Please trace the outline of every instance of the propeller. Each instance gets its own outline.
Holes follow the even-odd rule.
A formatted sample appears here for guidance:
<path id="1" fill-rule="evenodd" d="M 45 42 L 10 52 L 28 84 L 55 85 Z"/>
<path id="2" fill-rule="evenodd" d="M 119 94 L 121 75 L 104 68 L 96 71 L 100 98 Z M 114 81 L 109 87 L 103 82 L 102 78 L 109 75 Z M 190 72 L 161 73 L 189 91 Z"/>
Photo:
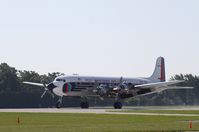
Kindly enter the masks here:
<path id="1" fill-rule="evenodd" d="M 57 86 L 54 85 L 53 82 L 50 83 L 46 85 L 46 84 L 32 82 L 24 81 L 23 83 L 25 84 L 37 86 L 42 87 L 44 88 L 44 92 L 42 93 L 41 98 L 43 98 L 44 97 L 46 93 L 49 93 L 54 99 L 55 94 L 54 96 L 53 89 L 57 87 Z"/>
<path id="2" fill-rule="evenodd" d="M 123 82 L 123 77 L 121 75 L 120 80 L 120 84 L 124 83 Z"/>
<path id="3" fill-rule="evenodd" d="M 46 90 L 42 93 L 41 98 L 43 98 L 47 91 Z"/>
<path id="4" fill-rule="evenodd" d="M 121 75 L 119 83 L 115 88 L 112 89 L 115 91 L 117 91 L 121 89 L 120 86 L 121 84 L 122 86 L 123 81 L 123 77 Z"/>
<path id="5" fill-rule="evenodd" d="M 128 83 L 125 79 L 124 81 L 122 76 L 120 79 L 120 80 L 119 84 L 114 88 L 113 89 L 114 93 L 115 91 L 115 100 L 117 100 L 121 97 L 119 96 L 122 96 L 129 93 L 130 88 L 130 86 L 131 88 L 130 83 Z"/>
<path id="6" fill-rule="evenodd" d="M 50 89 L 52 87 L 50 86 L 54 84 L 51 83 L 47 85 L 45 84 L 43 84 L 44 90 L 44 91 L 41 96 L 42 99 L 44 97 L 46 93 L 49 93 L 52 97 L 53 98 L 54 98 L 54 94 L 52 93 Z"/>

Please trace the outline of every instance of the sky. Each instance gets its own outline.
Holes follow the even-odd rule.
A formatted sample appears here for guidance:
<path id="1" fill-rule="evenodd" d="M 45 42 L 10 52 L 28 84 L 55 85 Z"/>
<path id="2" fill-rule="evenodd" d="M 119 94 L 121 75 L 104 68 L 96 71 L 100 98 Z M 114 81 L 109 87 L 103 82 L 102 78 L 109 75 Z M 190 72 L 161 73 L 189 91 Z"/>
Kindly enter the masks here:
<path id="1" fill-rule="evenodd" d="M 20 70 L 30 70 L 35 71 L 41 74 L 46 74 L 49 72 L 61 72 L 70 75 L 75 73 L 80 75 L 128 77 L 147 77 L 151 75 L 153 71 L 157 57 L 162 56 L 165 58 L 167 79 L 176 74 L 180 73 L 185 74 L 190 73 L 195 75 L 199 75 L 199 61 L 198 57 L 199 45 L 199 0 L 105 0 L 16 0 L 0 0 L 0 63 L 4 62 Z"/>

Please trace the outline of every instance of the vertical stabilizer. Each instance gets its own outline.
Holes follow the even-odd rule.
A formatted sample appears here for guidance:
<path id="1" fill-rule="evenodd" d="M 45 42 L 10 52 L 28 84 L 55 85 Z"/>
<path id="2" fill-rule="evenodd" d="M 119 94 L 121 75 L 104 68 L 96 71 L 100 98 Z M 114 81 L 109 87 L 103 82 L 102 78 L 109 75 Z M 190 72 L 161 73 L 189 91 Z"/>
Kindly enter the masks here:
<path id="1" fill-rule="evenodd" d="M 165 80 L 165 65 L 164 58 L 162 57 L 158 57 L 156 63 L 155 69 L 152 75 L 148 78 L 147 79 L 151 80 L 153 82 L 164 82 Z"/>

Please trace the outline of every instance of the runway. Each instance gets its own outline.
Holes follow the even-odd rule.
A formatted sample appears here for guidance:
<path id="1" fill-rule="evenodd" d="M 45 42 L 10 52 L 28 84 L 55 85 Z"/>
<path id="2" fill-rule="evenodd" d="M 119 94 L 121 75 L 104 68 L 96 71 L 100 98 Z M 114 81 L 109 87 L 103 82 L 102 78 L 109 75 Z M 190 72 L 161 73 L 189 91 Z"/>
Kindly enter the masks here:
<path id="1" fill-rule="evenodd" d="M 199 116 L 199 114 L 175 114 L 157 113 L 143 113 L 138 111 L 141 110 L 177 110 L 199 110 L 199 107 L 189 107 L 185 106 L 187 107 L 125 107 L 122 109 L 116 110 L 110 107 L 95 107 L 87 109 L 75 108 L 63 108 L 59 109 L 55 108 L 33 108 L 15 109 L 0 109 L 0 112 L 8 112 L 25 113 L 83 113 L 100 114 L 111 114 L 134 115 L 141 115 L 158 116 L 194 116 Z M 126 110 L 138 110 L 135 112 L 123 112 Z"/>

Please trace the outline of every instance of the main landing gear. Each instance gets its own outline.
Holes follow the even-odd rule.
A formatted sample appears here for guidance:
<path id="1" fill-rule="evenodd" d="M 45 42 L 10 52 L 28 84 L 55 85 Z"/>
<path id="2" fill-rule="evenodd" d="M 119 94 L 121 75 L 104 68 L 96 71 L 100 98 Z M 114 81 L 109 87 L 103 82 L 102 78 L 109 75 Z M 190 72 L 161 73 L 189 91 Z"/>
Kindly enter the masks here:
<path id="1" fill-rule="evenodd" d="M 117 93 L 113 107 L 116 109 L 121 109 L 122 107 L 121 99 L 119 93 Z"/>
<path id="2" fill-rule="evenodd" d="M 87 97 L 83 97 L 82 96 L 80 105 L 82 109 L 86 109 L 89 108 L 89 103 Z"/>
<path id="3" fill-rule="evenodd" d="M 115 109 L 121 109 L 122 107 L 122 103 L 118 101 L 114 102 L 114 105 L 113 105 Z"/>
<path id="4" fill-rule="evenodd" d="M 62 106 L 62 97 L 60 97 L 56 104 L 56 108 L 61 108 Z"/>

